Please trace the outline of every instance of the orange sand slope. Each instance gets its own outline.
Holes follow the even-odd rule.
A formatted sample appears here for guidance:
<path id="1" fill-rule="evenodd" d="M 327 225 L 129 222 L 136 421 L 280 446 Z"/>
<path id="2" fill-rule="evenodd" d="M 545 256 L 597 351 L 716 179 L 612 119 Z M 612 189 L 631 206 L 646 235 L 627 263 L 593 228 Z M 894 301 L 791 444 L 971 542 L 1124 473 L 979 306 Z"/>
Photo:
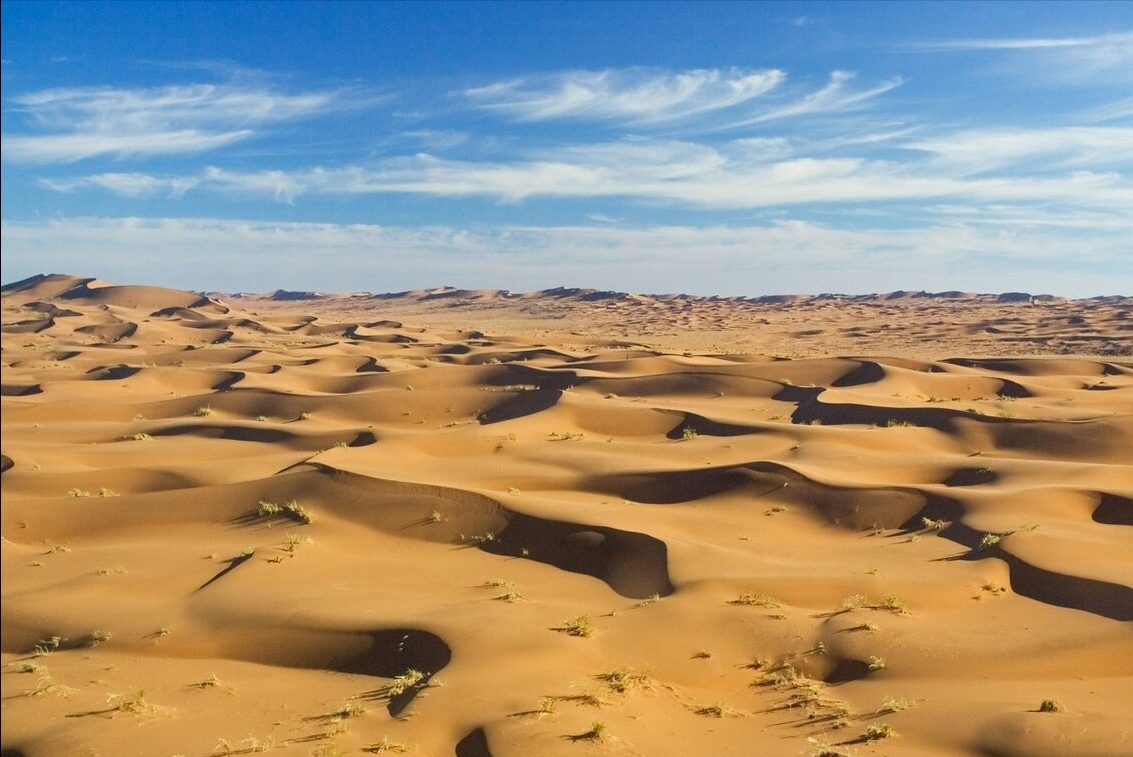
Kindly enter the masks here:
<path id="1" fill-rule="evenodd" d="M 584 292 L 516 296 L 523 306 L 435 308 L 425 293 L 399 297 L 224 297 L 47 275 L 3 289 L 3 708 L 2 755 L 412 754 L 463 757 L 557 755 L 875 755 L 1019 757 L 1126 757 L 1133 752 L 1133 370 L 1129 299 L 1016 302 L 974 297 L 766 302 L 641 298 L 641 333 Z M 800 359 L 724 353 L 711 339 L 737 345 L 790 343 Z M 392 319 L 398 304 L 421 316 L 416 327 Z M 844 352 L 902 357 L 832 357 L 844 342 L 867 346 Z M 762 317 L 766 333 L 739 333 Z"/>

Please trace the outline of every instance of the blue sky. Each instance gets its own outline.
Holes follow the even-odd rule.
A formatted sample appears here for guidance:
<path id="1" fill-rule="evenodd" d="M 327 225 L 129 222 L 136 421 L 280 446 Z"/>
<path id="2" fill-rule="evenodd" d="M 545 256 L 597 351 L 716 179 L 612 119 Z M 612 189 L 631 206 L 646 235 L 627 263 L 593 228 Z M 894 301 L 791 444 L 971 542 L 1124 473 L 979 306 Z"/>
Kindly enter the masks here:
<path id="1" fill-rule="evenodd" d="M 275 288 L 382 292 L 444 285 L 524 291 L 564 285 L 643 292 L 737 295 L 908 290 L 1026 291 L 1078 296 L 1133 293 L 1133 3 L 725 2 L 52 3 L 2 2 L 2 171 L 0 226 L 4 283 L 47 271 L 198 290 L 265 291 Z"/>

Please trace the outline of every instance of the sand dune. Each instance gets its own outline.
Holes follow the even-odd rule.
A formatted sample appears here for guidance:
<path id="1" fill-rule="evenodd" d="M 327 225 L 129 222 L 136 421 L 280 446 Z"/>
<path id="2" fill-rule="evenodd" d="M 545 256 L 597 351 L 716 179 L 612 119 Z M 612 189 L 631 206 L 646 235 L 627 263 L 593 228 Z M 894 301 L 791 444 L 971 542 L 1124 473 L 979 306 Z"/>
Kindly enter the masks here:
<path id="1" fill-rule="evenodd" d="M 794 357 L 852 354 L 933 357 L 1053 354 L 1133 357 L 1133 298 L 1116 296 L 1077 300 L 1025 293 L 985 294 L 958 292 L 896 292 L 868 295 L 792 295 L 757 297 L 697 297 L 685 295 L 644 295 L 587 289 L 562 288 L 524 293 L 495 290 L 462 290 L 448 287 L 387 294 L 354 293 L 347 295 L 298 292 L 215 294 L 224 301 L 267 314 L 302 303 L 347 320 L 380 314 L 421 324 L 449 326 L 459 321 L 474 329 L 541 339 L 553 335 L 556 341 L 591 347 L 643 345 L 678 352 L 760 353 Z"/>
<path id="2" fill-rule="evenodd" d="M 208 295 L 53 274 L 3 287 L 3 490 L 2 755 L 406 754 L 507 757 L 538 755 L 884 755 L 996 757 L 1126 757 L 1133 743 L 1133 299 L 939 293 L 712 298 L 564 289 L 525 293 L 444 288 L 386 295 L 298 293 Z"/>

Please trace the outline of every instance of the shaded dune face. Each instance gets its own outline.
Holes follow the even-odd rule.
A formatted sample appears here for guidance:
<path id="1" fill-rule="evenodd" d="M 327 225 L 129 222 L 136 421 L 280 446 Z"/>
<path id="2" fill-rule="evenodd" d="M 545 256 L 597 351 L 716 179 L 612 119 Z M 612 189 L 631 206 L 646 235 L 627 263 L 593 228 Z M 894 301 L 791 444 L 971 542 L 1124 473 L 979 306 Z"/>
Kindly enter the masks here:
<path id="1" fill-rule="evenodd" d="M 428 686 L 432 678 L 443 670 L 451 658 L 451 650 L 441 638 L 429 632 L 405 628 L 386 629 L 374 631 L 335 631 L 297 628 L 293 625 L 271 628 L 238 628 L 223 633 L 224 645 L 215 656 L 286 668 L 297 668 L 387 679 L 395 679 L 411 670 L 420 671 L 423 677 L 401 692 L 391 694 L 389 685 L 378 681 L 374 689 L 360 693 L 359 698 L 383 700 L 391 717 L 396 717 L 410 705 L 417 694 Z"/>
<path id="2" fill-rule="evenodd" d="M 525 295 L 447 289 L 374 297 L 293 293 L 231 298 L 49 275 L 3 287 L 2 411 L 2 755 L 415 754 L 497 757 L 582 754 L 906 754 L 914 756 L 1126 757 L 1133 661 L 1133 365 L 1121 350 L 1128 302 L 910 295 L 868 298 L 703 299 L 561 289 Z M 704 347 L 707 331 L 791 346 L 777 355 Z M 961 358 L 970 339 L 990 350 Z M 835 351 L 838 341 L 877 349 Z"/>
<path id="3" fill-rule="evenodd" d="M 590 575 L 607 583 L 611 589 L 624 597 L 642 599 L 652 596 L 666 597 L 674 591 L 667 574 L 666 546 L 663 541 L 647 535 L 598 526 L 589 526 L 551 521 L 515 513 L 510 515 L 508 525 L 498 538 L 480 545 L 482 550 L 499 555 L 528 558 L 569 572 Z"/>
<path id="4" fill-rule="evenodd" d="M 1097 507 L 1093 512 L 1093 519 L 1100 523 L 1115 525 L 1133 526 L 1133 498 L 1117 496 L 1113 494 L 1101 493 Z"/>

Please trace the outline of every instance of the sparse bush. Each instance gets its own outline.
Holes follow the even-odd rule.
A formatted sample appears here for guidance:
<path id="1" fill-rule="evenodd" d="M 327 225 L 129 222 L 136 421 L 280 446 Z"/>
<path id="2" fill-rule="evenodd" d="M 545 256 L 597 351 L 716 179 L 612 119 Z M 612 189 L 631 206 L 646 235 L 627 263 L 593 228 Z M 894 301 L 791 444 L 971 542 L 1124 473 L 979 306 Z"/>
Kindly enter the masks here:
<path id="1" fill-rule="evenodd" d="M 97 630 L 87 635 L 82 641 L 82 645 L 85 647 L 95 647 L 104 642 L 110 640 L 113 636 L 113 632 Z"/>
<path id="2" fill-rule="evenodd" d="M 127 713 L 138 714 L 151 708 L 146 699 L 146 694 L 144 689 L 138 689 L 137 691 L 126 693 L 113 693 L 108 695 L 107 702 L 108 706 L 113 710 Z"/>
<path id="3" fill-rule="evenodd" d="M 916 706 L 916 701 L 904 698 L 896 699 L 892 697 L 886 697 L 883 701 L 882 707 L 878 711 L 879 714 L 897 712 L 905 710 Z"/>
<path id="4" fill-rule="evenodd" d="M 47 655 L 59 648 L 63 640 L 61 636 L 56 635 L 44 640 L 39 641 L 33 649 L 32 655 L 38 657 Z"/>
<path id="5" fill-rule="evenodd" d="M 395 677 L 386 690 L 390 698 L 400 696 L 410 689 L 418 685 L 424 678 L 424 673 L 415 669 L 409 669 L 403 674 Z"/>
<path id="6" fill-rule="evenodd" d="M 878 609 L 882 609 L 900 615 L 906 615 L 910 613 L 904 600 L 893 595 L 888 595 Z"/>
<path id="7" fill-rule="evenodd" d="M 586 615 L 582 615 L 569 619 L 564 624 L 564 630 L 568 635 L 580 637 L 591 637 L 594 632 L 593 626 L 590 618 Z"/>
<path id="8" fill-rule="evenodd" d="M 722 702 L 717 702 L 710 705 L 698 708 L 696 711 L 697 714 L 710 717 L 721 718 L 727 715 L 734 714 L 734 710 L 726 704 Z"/>
<path id="9" fill-rule="evenodd" d="M 305 508 L 297 500 L 292 500 L 282 505 L 276 503 L 260 500 L 255 513 L 257 517 L 266 518 L 282 515 L 301 524 L 312 524 L 316 519 L 313 513 Z"/>
<path id="10" fill-rule="evenodd" d="M 1047 712 L 1054 713 L 1063 712 L 1065 708 L 1060 701 L 1052 699 L 1046 699 L 1041 702 L 1039 709 L 1040 712 Z"/>
<path id="11" fill-rule="evenodd" d="M 291 500 L 284 506 L 289 516 L 298 521 L 305 524 L 310 524 L 315 521 L 315 517 L 313 513 L 305 509 L 300 503 L 295 500 Z"/>
<path id="12" fill-rule="evenodd" d="M 283 510 L 282 506 L 276 503 L 261 500 L 258 504 L 257 510 L 256 512 L 258 517 L 268 517 L 280 514 Z"/>
<path id="13" fill-rule="evenodd" d="M 991 533 L 987 533 L 982 538 L 978 548 L 980 550 L 985 550 L 993 548 L 999 545 L 1006 535 L 1005 534 Z"/>
<path id="14" fill-rule="evenodd" d="M 62 697 L 66 697 L 75 692 L 75 689 L 64 684 L 61 678 L 45 670 L 41 670 L 35 689 L 28 693 L 29 696 L 41 696 L 50 695 Z"/>
<path id="15" fill-rule="evenodd" d="M 340 707 L 334 712 L 334 716 L 340 718 L 348 718 L 359 717 L 367 712 L 367 709 L 362 701 L 355 698 L 351 698 L 344 701 Z"/>
<path id="16" fill-rule="evenodd" d="M 410 749 L 403 743 L 392 741 L 388 735 L 383 737 L 382 740 L 368 747 L 362 748 L 364 752 L 375 754 L 396 753 L 406 753 Z"/>
<path id="17" fill-rule="evenodd" d="M 877 723 L 868 725 L 865 736 L 866 740 L 879 740 L 889 738 L 896 734 L 891 725 L 884 723 Z"/>
<path id="18" fill-rule="evenodd" d="M 748 593 L 743 593 L 737 599 L 729 601 L 729 604 L 743 606 L 754 606 L 772 609 L 778 608 L 782 606 L 782 602 L 777 598 L 771 595 Z"/>
<path id="19" fill-rule="evenodd" d="M 289 553 L 293 554 L 297 549 L 299 545 L 306 543 L 310 543 L 310 538 L 298 536 L 297 534 L 286 534 L 286 539 L 284 543 L 284 549 Z"/>
<path id="20" fill-rule="evenodd" d="M 591 725 L 590 730 L 585 733 L 580 735 L 580 739 L 600 742 L 604 742 L 608 737 L 608 730 L 605 722 L 598 720 L 594 720 Z"/>
<path id="21" fill-rule="evenodd" d="M 651 687 L 653 681 L 644 673 L 625 668 L 616 668 L 597 675 L 599 679 L 603 681 L 611 691 L 620 694 L 624 694 L 634 688 L 642 688 L 647 689 Z"/>

